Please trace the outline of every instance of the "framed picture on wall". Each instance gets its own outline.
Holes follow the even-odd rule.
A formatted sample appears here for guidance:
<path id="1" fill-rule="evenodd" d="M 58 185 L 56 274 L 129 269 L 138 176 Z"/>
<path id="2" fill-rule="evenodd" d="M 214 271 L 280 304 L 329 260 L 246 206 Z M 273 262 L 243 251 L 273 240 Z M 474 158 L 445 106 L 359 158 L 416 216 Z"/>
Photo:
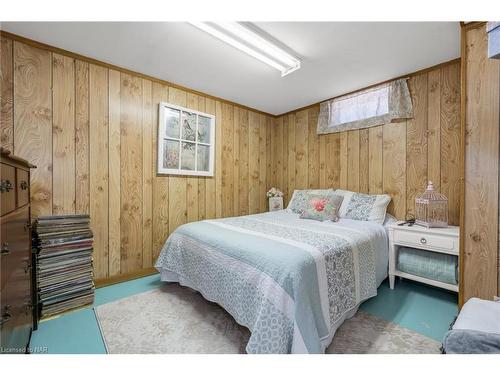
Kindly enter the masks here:
<path id="1" fill-rule="evenodd" d="M 214 176 L 215 136 L 215 116 L 167 103 L 161 102 L 159 106 L 158 145 L 158 151 L 157 174 L 164 174 L 200 176 Z"/>

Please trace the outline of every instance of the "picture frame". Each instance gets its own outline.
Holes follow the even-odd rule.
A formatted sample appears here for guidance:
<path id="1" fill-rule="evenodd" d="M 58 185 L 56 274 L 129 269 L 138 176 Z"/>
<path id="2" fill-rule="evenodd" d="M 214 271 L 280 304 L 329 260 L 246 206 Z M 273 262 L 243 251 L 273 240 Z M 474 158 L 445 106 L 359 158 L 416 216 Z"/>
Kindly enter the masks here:
<path id="1" fill-rule="evenodd" d="M 216 123 L 214 115 L 209 114 L 165 102 L 160 102 L 159 107 L 158 140 L 157 145 L 157 173 L 169 175 L 208 176 L 214 176 L 215 141 Z"/>
<path id="2" fill-rule="evenodd" d="M 269 212 L 271 212 L 278 211 L 283 209 L 283 197 L 270 197 L 269 200 Z"/>

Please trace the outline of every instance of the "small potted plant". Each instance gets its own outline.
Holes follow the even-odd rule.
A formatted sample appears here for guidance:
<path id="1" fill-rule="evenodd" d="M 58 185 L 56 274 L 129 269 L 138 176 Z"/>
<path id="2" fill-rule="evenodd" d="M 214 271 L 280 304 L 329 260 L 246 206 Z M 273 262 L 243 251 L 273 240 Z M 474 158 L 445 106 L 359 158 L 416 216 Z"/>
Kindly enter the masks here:
<path id="1" fill-rule="evenodd" d="M 282 210 L 283 208 L 283 193 L 278 189 L 274 187 L 272 187 L 266 194 L 269 200 L 269 211 L 275 211 Z"/>

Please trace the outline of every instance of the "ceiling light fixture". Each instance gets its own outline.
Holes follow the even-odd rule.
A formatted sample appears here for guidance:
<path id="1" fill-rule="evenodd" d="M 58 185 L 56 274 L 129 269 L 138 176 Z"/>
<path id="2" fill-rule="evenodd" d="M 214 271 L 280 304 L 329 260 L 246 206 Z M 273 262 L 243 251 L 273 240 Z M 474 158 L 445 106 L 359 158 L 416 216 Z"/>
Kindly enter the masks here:
<path id="1" fill-rule="evenodd" d="M 194 26 L 261 61 L 280 71 L 282 77 L 300 68 L 301 65 L 300 60 L 264 38 L 251 28 L 239 22 L 189 22 Z"/>

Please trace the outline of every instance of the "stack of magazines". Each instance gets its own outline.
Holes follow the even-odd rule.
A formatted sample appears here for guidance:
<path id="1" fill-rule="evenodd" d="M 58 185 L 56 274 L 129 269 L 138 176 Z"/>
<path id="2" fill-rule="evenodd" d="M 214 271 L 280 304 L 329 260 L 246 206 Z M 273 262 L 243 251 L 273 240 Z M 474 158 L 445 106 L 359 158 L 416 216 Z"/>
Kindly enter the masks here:
<path id="1" fill-rule="evenodd" d="M 42 216 L 38 218 L 35 224 L 34 239 L 34 244 L 36 248 L 36 278 L 38 297 L 39 314 L 42 319 L 69 310 L 85 306 L 93 303 L 94 293 L 92 258 L 93 244 L 93 236 L 90 226 L 90 216 L 84 215 Z"/>

